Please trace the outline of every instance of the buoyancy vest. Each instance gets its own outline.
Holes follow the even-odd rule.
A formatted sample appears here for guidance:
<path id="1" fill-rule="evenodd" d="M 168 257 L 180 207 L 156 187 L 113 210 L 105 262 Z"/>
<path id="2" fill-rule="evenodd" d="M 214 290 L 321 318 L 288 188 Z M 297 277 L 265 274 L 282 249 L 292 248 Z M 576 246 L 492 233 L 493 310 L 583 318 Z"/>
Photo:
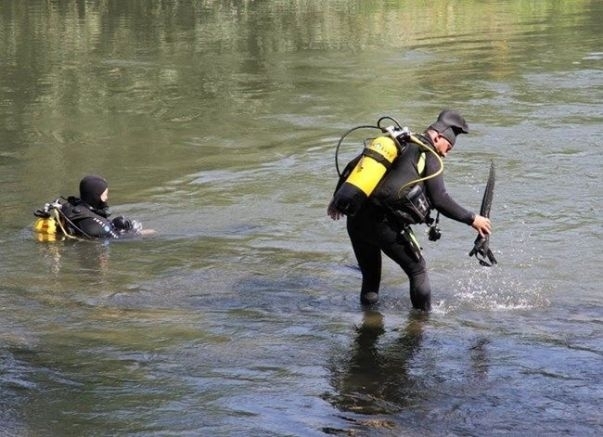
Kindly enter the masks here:
<path id="1" fill-rule="evenodd" d="M 426 152 L 419 146 L 412 142 L 408 142 L 387 173 L 380 182 L 373 193 L 370 201 L 385 210 L 387 216 L 399 224 L 412 224 L 425 222 L 429 214 L 431 206 L 424 191 L 424 182 L 419 180 L 424 176 L 425 170 Z"/>
<path id="2" fill-rule="evenodd" d="M 78 199 L 69 198 L 69 202 L 65 203 L 62 207 L 62 211 L 65 216 L 71 221 L 76 222 L 85 218 L 91 218 L 97 215 L 85 204 Z"/>
<path id="3" fill-rule="evenodd" d="M 67 231 L 72 234 L 88 238 L 117 238 L 118 234 L 114 231 L 113 226 L 103 211 L 95 209 L 90 206 L 86 203 L 77 198 L 69 197 L 68 202 L 63 205 L 61 209 L 65 219 Z"/>
<path id="4" fill-rule="evenodd" d="M 403 151 L 393 163 L 387 174 L 383 177 L 373 193 L 372 197 L 382 203 L 391 204 L 395 204 L 407 194 L 414 185 L 412 182 L 421 178 L 424 170 L 425 162 L 425 153 L 421 150 L 419 146 L 413 143 L 407 143 Z"/>

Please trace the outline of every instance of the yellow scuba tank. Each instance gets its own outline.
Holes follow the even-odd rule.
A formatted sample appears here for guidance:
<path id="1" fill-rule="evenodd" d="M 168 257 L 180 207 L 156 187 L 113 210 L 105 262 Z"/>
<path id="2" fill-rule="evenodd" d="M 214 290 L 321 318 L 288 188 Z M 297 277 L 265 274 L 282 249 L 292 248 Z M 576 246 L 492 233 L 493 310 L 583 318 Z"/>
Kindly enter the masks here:
<path id="1" fill-rule="evenodd" d="M 371 141 L 370 145 L 364 149 L 362 156 L 345 181 L 337 191 L 334 196 L 334 206 L 346 215 L 352 215 L 357 212 L 360 207 L 371 194 L 385 174 L 398 155 L 399 151 L 396 142 L 393 138 L 386 136 L 379 136 Z"/>
<path id="2" fill-rule="evenodd" d="M 64 202 L 60 199 L 58 199 L 53 202 L 45 204 L 43 208 L 35 211 L 34 214 L 37 218 L 33 225 L 33 230 L 37 241 L 44 242 L 51 242 L 63 240 L 66 234 L 63 225 L 60 211 Z"/>
<path id="3" fill-rule="evenodd" d="M 60 235 L 58 228 L 57 223 L 54 217 L 50 216 L 48 217 L 39 217 L 34 223 L 33 227 L 36 237 L 37 241 L 44 242 L 53 242 L 57 240 Z"/>

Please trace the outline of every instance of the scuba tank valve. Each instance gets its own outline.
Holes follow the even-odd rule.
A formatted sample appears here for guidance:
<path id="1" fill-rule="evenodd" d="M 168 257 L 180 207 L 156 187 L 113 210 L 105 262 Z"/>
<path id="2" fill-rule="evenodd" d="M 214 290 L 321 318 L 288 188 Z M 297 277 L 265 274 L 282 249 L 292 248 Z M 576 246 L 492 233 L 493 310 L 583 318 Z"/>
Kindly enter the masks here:
<path id="1" fill-rule="evenodd" d="M 397 144 L 400 149 L 403 149 L 403 146 L 410 137 L 411 133 L 408 127 L 401 128 L 398 126 L 389 126 L 381 129 L 390 135 L 390 136 Z"/>

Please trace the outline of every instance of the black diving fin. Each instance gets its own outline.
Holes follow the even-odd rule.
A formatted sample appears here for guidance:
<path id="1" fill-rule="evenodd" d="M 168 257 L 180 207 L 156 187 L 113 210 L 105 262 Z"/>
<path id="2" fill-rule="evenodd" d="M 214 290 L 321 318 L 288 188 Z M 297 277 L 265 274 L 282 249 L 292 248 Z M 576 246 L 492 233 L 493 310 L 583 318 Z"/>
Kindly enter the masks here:
<path id="1" fill-rule="evenodd" d="M 489 235 L 484 236 L 478 235 L 474 243 L 473 249 L 469 252 L 469 256 L 475 256 L 476 258 L 482 266 L 492 266 L 498 263 L 489 246 Z M 492 204 L 495 181 L 495 167 L 493 161 L 491 163 L 489 175 L 480 210 L 480 215 L 489 218 Z"/>

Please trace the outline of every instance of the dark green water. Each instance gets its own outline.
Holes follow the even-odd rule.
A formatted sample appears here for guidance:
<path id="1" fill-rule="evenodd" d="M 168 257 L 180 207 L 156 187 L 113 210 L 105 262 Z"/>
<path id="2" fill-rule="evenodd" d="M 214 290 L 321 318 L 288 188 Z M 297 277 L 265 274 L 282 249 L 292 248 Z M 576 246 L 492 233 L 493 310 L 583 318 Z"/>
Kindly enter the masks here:
<path id="1" fill-rule="evenodd" d="M 602 162 L 598 146 L 603 133 L 603 4 L 597 1 L 399 1 L 38 1 L 2 1 L 0 7 L 0 268 L 0 436 L 76 435 L 304 435 L 601 435 L 603 329 L 600 177 Z M 365 313 L 357 301 L 360 281 L 343 223 L 326 218 L 326 207 L 336 180 L 333 151 L 341 133 L 358 124 L 374 124 L 381 115 L 390 115 L 419 132 L 446 106 L 461 110 L 472 128 L 446 160 L 447 187 L 455 199 L 477 210 L 491 159 L 496 163 L 498 175 L 493 211 L 495 230 L 491 243 L 501 264 L 487 270 L 467 256 L 475 235 L 469 227 L 443 219 L 443 238 L 435 245 L 417 228 L 430 268 L 436 309 L 426 318 L 411 312 L 406 278 L 393 263 L 385 262 L 380 305 Z M 39 244 L 31 236 L 32 211 L 60 195 L 75 194 L 80 177 L 96 172 L 110 179 L 113 211 L 136 218 L 159 233 L 153 238 L 129 242 Z M 358 138 L 344 147 L 342 159 L 354 156 L 361 146 Z"/>

